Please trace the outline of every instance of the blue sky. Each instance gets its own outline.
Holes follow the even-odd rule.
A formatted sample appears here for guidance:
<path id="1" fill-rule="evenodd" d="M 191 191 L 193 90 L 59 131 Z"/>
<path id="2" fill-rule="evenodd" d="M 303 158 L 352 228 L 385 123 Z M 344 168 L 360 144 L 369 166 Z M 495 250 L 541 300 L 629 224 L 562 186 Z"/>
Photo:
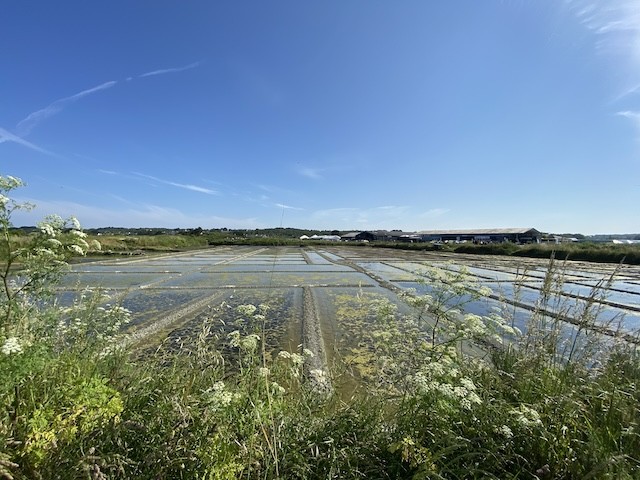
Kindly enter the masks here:
<path id="1" fill-rule="evenodd" d="M 77 216 L 84 226 L 243 228 L 286 227 L 329 229 L 423 229 L 529 227 L 551 232 L 622 233 L 640 230 L 640 0 L 568 1 L 342 1 L 307 2 L 278 0 L 225 2 L 35 1 L 5 2 L 0 20 L 0 174 L 20 177 L 29 185 L 16 195 L 39 206 L 35 211 L 15 217 L 15 224 L 31 225 L 48 213 Z"/>

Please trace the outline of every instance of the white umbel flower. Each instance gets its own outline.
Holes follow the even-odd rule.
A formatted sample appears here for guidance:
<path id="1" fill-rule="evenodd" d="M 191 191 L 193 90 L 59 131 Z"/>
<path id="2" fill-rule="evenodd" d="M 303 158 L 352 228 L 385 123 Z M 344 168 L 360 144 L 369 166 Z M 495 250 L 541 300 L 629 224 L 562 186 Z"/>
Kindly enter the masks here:
<path id="1" fill-rule="evenodd" d="M 8 337 L 0 349 L 4 355 L 18 354 L 22 353 L 23 349 L 17 337 Z"/>

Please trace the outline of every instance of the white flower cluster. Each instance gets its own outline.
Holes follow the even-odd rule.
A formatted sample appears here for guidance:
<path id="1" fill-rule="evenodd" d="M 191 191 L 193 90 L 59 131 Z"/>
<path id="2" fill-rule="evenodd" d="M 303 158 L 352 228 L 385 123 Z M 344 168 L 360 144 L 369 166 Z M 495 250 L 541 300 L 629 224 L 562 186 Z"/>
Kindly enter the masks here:
<path id="1" fill-rule="evenodd" d="M 57 251 L 56 255 L 60 253 L 59 249 L 63 247 L 74 254 L 84 256 L 89 249 L 89 245 L 86 240 L 87 234 L 82 231 L 79 221 L 75 217 L 71 217 L 65 220 L 57 215 L 49 215 L 43 221 L 38 223 L 38 227 L 42 235 L 49 237 L 46 241 L 49 246 Z M 70 236 L 66 240 L 65 244 L 58 239 L 66 239 L 61 235 L 67 230 Z"/>
<path id="2" fill-rule="evenodd" d="M 482 338 L 488 336 L 490 332 L 487 326 L 484 321 L 483 317 L 475 314 L 466 314 L 460 326 L 460 331 L 464 332 L 465 336 L 473 338 Z"/>
<path id="3" fill-rule="evenodd" d="M 277 395 L 283 395 L 286 393 L 286 389 L 282 386 L 276 382 L 272 382 L 271 385 L 271 392 Z"/>
<path id="4" fill-rule="evenodd" d="M 454 402 L 458 404 L 463 408 L 469 410 L 475 405 L 481 404 L 482 400 L 477 393 L 477 388 L 471 379 L 462 376 L 459 370 L 455 366 L 451 358 L 445 356 L 438 361 L 433 361 L 421 368 L 413 377 L 413 382 L 417 393 L 424 395 L 435 394 L 449 402 Z"/>
<path id="5" fill-rule="evenodd" d="M 304 349 L 302 355 L 297 353 L 291 353 L 287 351 L 280 351 L 277 356 L 280 359 L 290 363 L 290 367 L 289 367 L 291 375 L 295 378 L 299 378 L 301 374 L 301 368 L 304 363 L 306 357 L 312 357 L 314 353 L 307 349 Z"/>
<path id="6" fill-rule="evenodd" d="M 22 346 L 19 341 L 17 337 L 8 337 L 4 342 L 0 350 L 4 355 L 20 354 L 23 350 Z"/>
<path id="7" fill-rule="evenodd" d="M 526 427 L 538 426 L 543 425 L 539 414 L 536 410 L 521 404 L 518 408 L 510 409 L 509 414 L 513 416 L 516 422 L 520 425 Z"/>
<path id="8" fill-rule="evenodd" d="M 24 186 L 24 182 L 19 178 L 15 177 L 8 175 L 10 176 L 0 176 L 0 191 L 7 191 Z"/>
<path id="9" fill-rule="evenodd" d="M 240 331 L 237 330 L 232 332 L 228 335 L 229 341 L 230 346 L 239 348 L 243 350 L 248 352 L 252 352 L 256 350 L 260 340 L 260 336 L 256 334 L 250 334 L 246 336 L 241 335 Z"/>
<path id="10" fill-rule="evenodd" d="M 70 251 L 82 256 L 85 255 L 85 251 L 81 248 L 81 246 L 74 244 L 70 244 L 68 247 Z"/>
<path id="11" fill-rule="evenodd" d="M 224 382 L 220 381 L 216 382 L 209 388 L 203 392 L 205 396 L 207 404 L 212 411 L 218 411 L 230 405 L 237 397 L 236 395 L 226 389 Z"/>
<path id="12" fill-rule="evenodd" d="M 502 426 L 496 428 L 494 431 L 508 439 L 512 438 L 514 434 L 510 427 L 506 425 L 500 425 Z"/>
<path id="13" fill-rule="evenodd" d="M 81 229 L 81 227 L 80 223 L 76 217 L 72 216 L 68 219 L 67 223 L 69 223 L 72 229 L 77 231 Z"/>
<path id="14" fill-rule="evenodd" d="M 309 372 L 311 379 L 317 383 L 318 384 L 322 385 L 327 383 L 328 381 L 327 373 L 324 370 L 320 369 L 313 369 L 309 371 Z"/>
<path id="15" fill-rule="evenodd" d="M 39 228 L 41 232 L 42 233 L 52 238 L 56 237 L 57 233 L 56 229 L 51 225 L 49 223 L 45 223 L 43 222 L 38 225 Z"/>

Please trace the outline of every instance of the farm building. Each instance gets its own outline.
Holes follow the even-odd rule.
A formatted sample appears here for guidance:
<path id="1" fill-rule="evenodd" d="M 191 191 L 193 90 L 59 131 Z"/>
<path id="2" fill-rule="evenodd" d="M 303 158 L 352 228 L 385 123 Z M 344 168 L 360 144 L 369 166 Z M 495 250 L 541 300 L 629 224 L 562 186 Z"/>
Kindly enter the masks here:
<path id="1" fill-rule="evenodd" d="M 440 241 L 444 242 L 451 241 L 467 241 L 485 243 L 507 242 L 520 243 L 539 243 L 542 235 L 539 231 L 533 228 L 505 228 L 503 229 L 486 229 L 464 230 L 427 230 L 418 232 L 424 241 Z"/>
<path id="2" fill-rule="evenodd" d="M 376 241 L 399 242 L 409 242 L 409 243 L 422 241 L 422 238 L 414 232 L 406 232 L 399 230 L 393 230 L 389 231 L 385 230 L 378 230 L 372 232 L 374 236 Z"/>
<path id="3" fill-rule="evenodd" d="M 377 230 L 375 231 L 371 231 L 351 232 L 342 236 L 341 239 L 344 241 L 364 241 L 397 242 L 422 242 L 422 237 L 414 232 L 404 232 L 400 230 L 393 230 L 389 231 L 385 230 Z"/>
<path id="4" fill-rule="evenodd" d="M 342 241 L 372 241 L 376 239 L 375 235 L 373 233 L 366 231 L 361 232 L 351 232 L 341 236 Z"/>

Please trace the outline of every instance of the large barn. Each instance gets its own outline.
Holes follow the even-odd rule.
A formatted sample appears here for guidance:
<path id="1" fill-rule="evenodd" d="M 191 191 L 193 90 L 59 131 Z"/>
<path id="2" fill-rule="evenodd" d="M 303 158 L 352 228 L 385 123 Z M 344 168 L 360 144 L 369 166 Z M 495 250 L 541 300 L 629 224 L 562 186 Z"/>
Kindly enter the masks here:
<path id="1" fill-rule="evenodd" d="M 440 241 L 444 242 L 451 241 L 469 241 L 479 243 L 511 242 L 516 243 L 539 243 L 542 235 L 539 231 L 533 228 L 499 228 L 495 229 L 450 230 L 427 230 L 418 232 L 424 241 Z"/>

